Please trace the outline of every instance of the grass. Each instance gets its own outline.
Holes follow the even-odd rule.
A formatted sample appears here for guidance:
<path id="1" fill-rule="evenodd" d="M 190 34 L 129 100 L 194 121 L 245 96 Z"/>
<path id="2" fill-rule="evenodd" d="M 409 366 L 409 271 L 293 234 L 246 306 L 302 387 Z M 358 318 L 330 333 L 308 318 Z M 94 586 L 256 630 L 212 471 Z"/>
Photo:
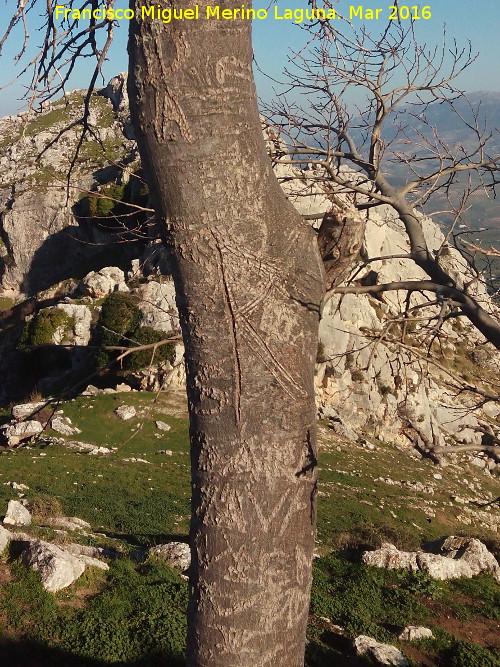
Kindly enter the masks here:
<path id="1" fill-rule="evenodd" d="M 15 303 L 15 300 L 9 297 L 0 297 L 0 312 L 7 310 L 13 307 Z"/>
<path id="2" fill-rule="evenodd" d="M 118 664 L 183 666 L 187 585 L 173 569 L 153 560 L 138 565 L 128 558 L 138 546 L 149 546 L 173 539 L 187 539 L 190 510 L 188 432 L 185 398 L 175 394 L 130 393 L 81 397 L 65 403 L 62 410 L 82 432 L 70 438 L 116 449 L 109 455 L 94 456 L 42 441 L 31 447 L 4 451 L 0 457 L 0 511 L 15 494 L 7 481 L 27 484 L 26 498 L 37 508 L 38 524 L 32 532 L 45 539 L 78 541 L 98 546 L 113 546 L 123 553 L 107 573 L 91 569 L 72 586 L 53 596 L 42 590 L 38 577 L 13 559 L 0 564 L 0 648 L 20 666 L 34 664 L 31 658 L 18 658 L 14 650 L 34 650 L 39 664 L 96 667 Z M 388 539 L 401 548 L 418 548 L 423 542 L 446 534 L 475 533 L 465 521 L 467 507 L 452 500 L 454 494 L 485 499 L 495 493 L 495 480 L 469 467 L 466 487 L 455 466 L 439 469 L 442 479 L 435 479 L 436 468 L 429 462 L 417 460 L 392 446 L 374 441 L 377 449 L 371 452 L 353 443 L 346 444 L 321 425 L 320 432 L 318 551 L 321 557 L 315 560 L 306 666 L 361 665 L 347 657 L 351 638 L 362 633 L 398 646 L 409 656 L 412 665 L 491 667 L 499 662 L 486 630 L 498 624 L 499 586 L 488 574 L 469 580 L 438 582 L 422 574 L 381 570 L 363 565 L 359 559 L 360 549 Z M 61 513 L 89 520 L 96 532 L 86 535 L 71 534 L 64 538 L 43 523 L 44 515 Z M 417 642 L 397 642 L 398 628 L 409 623 L 433 628 L 434 638 Z M 121 422 L 113 411 L 122 404 L 135 405 L 137 417 Z M 432 496 L 407 485 L 412 480 L 435 488 Z M 462 628 L 484 628 L 472 641 Z M 154 424 L 158 419 L 172 426 L 169 432 L 160 432 Z M 493 545 L 494 531 L 483 528 L 481 535 Z M 333 624 L 343 625 L 345 635 L 340 635 Z M 140 458 L 150 463 L 130 462 L 129 458 Z M 159 451 L 171 450 L 171 456 Z"/>
<path id="3" fill-rule="evenodd" d="M 21 481 L 31 487 L 26 497 L 42 494 L 51 495 L 59 501 L 65 514 L 78 516 L 89 522 L 101 532 L 122 536 L 132 544 L 152 544 L 171 534 L 187 534 L 190 510 L 188 440 L 186 419 L 164 414 L 168 406 L 164 400 L 152 405 L 153 394 L 128 393 L 115 395 L 102 395 L 91 399 L 83 397 L 66 404 L 63 411 L 83 432 L 76 437 L 81 441 L 118 449 L 113 454 L 103 457 L 77 453 L 60 445 L 46 445 L 42 441 L 38 447 L 8 452 L 2 456 L 2 469 L 0 473 L 0 498 L 6 503 L 13 491 L 1 481 Z M 134 405 L 144 417 L 122 422 L 113 412 L 121 404 Z M 153 422 L 157 419 L 168 422 L 172 429 L 165 433 L 158 430 Z M 139 458 L 149 461 L 149 464 L 123 461 L 127 458 Z M 171 450 L 173 455 L 157 454 L 161 450 Z M 137 436 L 131 438 L 134 431 L 143 424 Z M 50 431 L 46 434 L 59 437 L 57 433 Z"/>

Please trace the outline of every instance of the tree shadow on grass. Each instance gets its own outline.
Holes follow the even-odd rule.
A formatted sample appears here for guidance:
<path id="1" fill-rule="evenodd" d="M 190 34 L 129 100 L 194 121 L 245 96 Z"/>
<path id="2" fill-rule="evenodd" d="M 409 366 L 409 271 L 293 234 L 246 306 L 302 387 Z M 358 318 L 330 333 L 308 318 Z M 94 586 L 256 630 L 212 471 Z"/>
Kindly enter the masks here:
<path id="1" fill-rule="evenodd" d="M 36 641 L 30 640 L 12 640 L 1 638 L 0 643 L 0 664 L 18 667 L 150 667 L 185 667 L 185 661 L 177 656 L 160 653 L 131 662 L 125 661 L 115 661 L 111 662 L 92 659 L 75 655 L 70 652 L 53 647 L 49 647 Z"/>

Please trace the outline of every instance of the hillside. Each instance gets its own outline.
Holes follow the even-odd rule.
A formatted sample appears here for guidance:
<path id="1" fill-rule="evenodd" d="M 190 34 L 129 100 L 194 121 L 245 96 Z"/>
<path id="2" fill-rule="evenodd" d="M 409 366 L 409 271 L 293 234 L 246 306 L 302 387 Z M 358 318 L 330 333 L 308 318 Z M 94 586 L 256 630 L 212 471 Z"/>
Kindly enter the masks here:
<path id="1" fill-rule="evenodd" d="M 101 552 L 111 569 L 107 572 L 92 567 L 78 581 L 55 594 L 45 592 L 38 581 L 14 559 L 15 551 L 0 564 L 0 655 L 21 667 L 43 666 L 102 667 L 109 664 L 172 665 L 181 667 L 187 586 L 181 575 L 146 550 L 172 540 L 187 541 L 189 513 L 189 464 L 186 404 L 181 394 L 117 393 L 84 396 L 57 406 L 80 432 L 77 440 L 107 448 L 111 452 L 93 455 L 67 447 L 76 439 L 49 429 L 37 442 L 27 447 L 3 452 L 0 476 L 1 515 L 9 499 L 21 497 L 34 514 L 33 525 L 20 528 L 27 534 L 59 545 L 80 544 Z M 365 634 L 401 649 L 414 665 L 469 667 L 493 667 L 500 656 L 498 604 L 498 585 L 487 572 L 476 578 L 439 581 L 424 575 L 361 565 L 360 553 L 389 541 L 401 549 L 412 550 L 450 534 L 480 537 L 498 555 L 499 506 L 491 503 L 499 489 L 494 479 L 464 459 L 439 470 L 429 461 L 406 456 L 393 446 L 377 441 L 355 444 L 337 436 L 324 421 L 320 424 L 319 499 L 317 553 L 310 620 L 306 667 L 326 667 L 332 664 L 357 667 L 370 663 L 353 655 L 352 638 Z M 397 639 L 403 625 L 422 625 L 432 630 L 435 638 L 406 641 Z M 89 523 L 87 527 L 69 530 L 56 516 L 75 516 Z M 135 406 L 138 415 L 123 422 L 115 413 L 117 406 Z M 157 428 L 158 420 L 171 426 L 167 433 Z M 15 492 L 12 483 L 29 487 Z"/>

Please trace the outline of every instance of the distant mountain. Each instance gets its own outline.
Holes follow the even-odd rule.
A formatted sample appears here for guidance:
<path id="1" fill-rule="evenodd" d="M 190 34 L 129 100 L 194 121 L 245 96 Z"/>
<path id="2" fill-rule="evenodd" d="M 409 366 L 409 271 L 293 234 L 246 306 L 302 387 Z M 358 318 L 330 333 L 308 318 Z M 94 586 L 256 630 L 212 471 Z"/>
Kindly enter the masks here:
<path id="1" fill-rule="evenodd" d="M 477 136 L 474 131 L 476 117 L 479 130 L 484 131 L 493 135 L 490 142 L 490 149 L 499 148 L 500 144 L 498 133 L 500 126 L 500 92 L 479 91 L 471 93 L 465 98 L 459 98 L 452 102 L 435 102 L 431 104 L 422 112 L 420 106 L 408 104 L 399 115 L 399 122 L 405 123 L 407 127 L 406 132 L 409 139 L 416 138 L 420 135 L 430 138 L 435 130 L 438 136 L 450 146 L 461 145 L 469 149 L 477 143 Z M 395 138 L 396 126 L 387 126 L 385 137 L 387 141 Z"/>

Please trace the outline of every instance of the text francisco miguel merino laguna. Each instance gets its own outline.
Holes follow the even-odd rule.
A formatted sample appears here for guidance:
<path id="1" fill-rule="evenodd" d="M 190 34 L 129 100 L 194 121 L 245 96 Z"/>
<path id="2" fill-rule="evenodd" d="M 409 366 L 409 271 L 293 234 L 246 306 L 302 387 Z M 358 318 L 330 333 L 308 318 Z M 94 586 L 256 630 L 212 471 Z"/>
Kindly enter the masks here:
<path id="1" fill-rule="evenodd" d="M 124 19 L 129 20 L 133 18 L 158 20 L 168 24 L 173 20 L 222 19 L 264 19 L 269 18 L 291 20 L 298 23 L 309 20 L 325 19 L 330 20 L 340 18 L 333 8 L 327 9 L 318 8 L 296 9 L 280 9 L 276 4 L 272 9 L 272 15 L 267 9 L 260 9 L 256 10 L 248 8 L 243 4 L 239 7 L 232 9 L 222 8 L 218 5 L 194 6 L 188 9 L 178 8 L 167 8 L 157 5 L 141 6 L 139 16 L 131 9 L 107 8 L 87 9 L 79 10 L 56 4 L 55 11 L 55 18 L 61 20 L 65 19 L 78 20 L 82 19 L 119 20 Z M 360 6 L 349 6 L 349 18 L 378 19 L 382 9 L 371 10 Z M 397 10 L 397 7 L 391 7 L 387 9 Z"/>

